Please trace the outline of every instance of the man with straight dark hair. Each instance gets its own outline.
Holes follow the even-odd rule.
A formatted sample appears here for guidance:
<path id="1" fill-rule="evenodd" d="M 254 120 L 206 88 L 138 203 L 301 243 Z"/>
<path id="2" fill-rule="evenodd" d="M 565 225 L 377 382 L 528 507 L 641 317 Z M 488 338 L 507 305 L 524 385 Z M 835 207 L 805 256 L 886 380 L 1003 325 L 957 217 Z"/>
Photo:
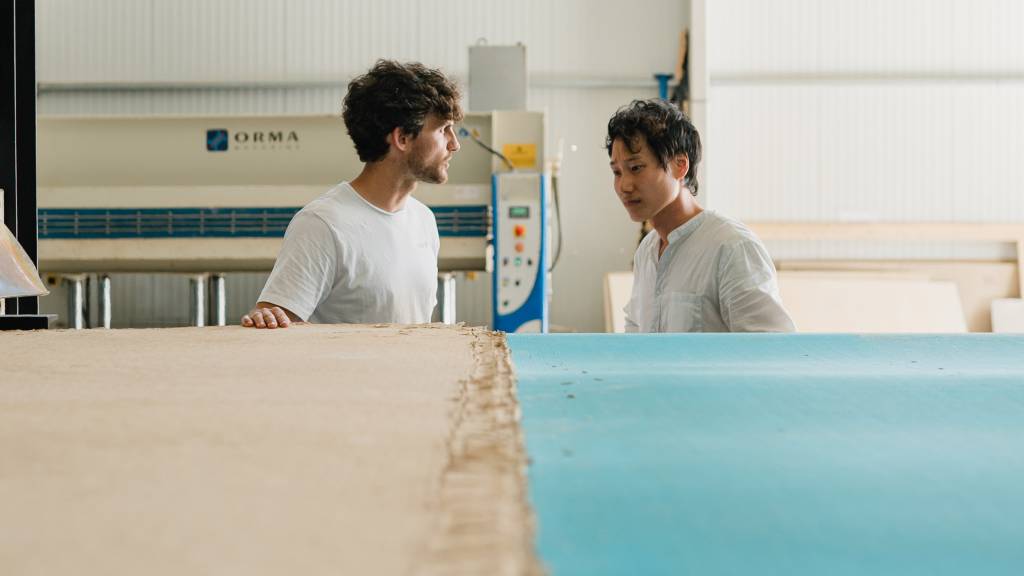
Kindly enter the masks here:
<path id="1" fill-rule="evenodd" d="M 283 328 L 296 321 L 323 323 L 429 323 L 436 302 L 437 260 L 440 243 L 435 220 L 431 210 L 411 196 L 418 182 L 445 183 L 449 162 L 459 147 L 453 125 L 463 118 L 458 87 L 441 72 L 416 63 L 404 64 L 381 59 L 369 72 L 351 81 L 344 102 L 343 119 L 364 167 L 354 180 L 337 185 L 299 211 L 288 226 L 278 258 L 255 307 L 241 319 L 242 326 L 260 328 Z"/>
<path id="2" fill-rule="evenodd" d="M 697 201 L 698 182 L 696 172 L 702 154 L 700 136 L 690 121 L 676 106 L 662 100 L 638 100 L 618 110 L 608 123 L 606 145 L 614 178 L 614 189 L 633 222 L 649 220 L 653 228 L 642 240 L 634 256 L 634 282 L 631 299 L 625 308 L 627 332 L 783 332 L 796 330 L 779 297 L 775 268 L 761 241 L 741 223 L 701 207 Z"/>

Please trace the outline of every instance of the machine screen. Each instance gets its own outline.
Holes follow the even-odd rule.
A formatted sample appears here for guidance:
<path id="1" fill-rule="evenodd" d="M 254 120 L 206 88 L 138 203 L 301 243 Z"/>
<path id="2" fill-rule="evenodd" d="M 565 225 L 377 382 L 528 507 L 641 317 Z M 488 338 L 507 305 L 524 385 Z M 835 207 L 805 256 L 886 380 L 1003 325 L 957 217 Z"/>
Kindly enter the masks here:
<path id="1" fill-rule="evenodd" d="M 530 214 L 529 206 L 510 206 L 508 212 L 509 218 L 518 219 L 522 219 L 529 218 Z"/>

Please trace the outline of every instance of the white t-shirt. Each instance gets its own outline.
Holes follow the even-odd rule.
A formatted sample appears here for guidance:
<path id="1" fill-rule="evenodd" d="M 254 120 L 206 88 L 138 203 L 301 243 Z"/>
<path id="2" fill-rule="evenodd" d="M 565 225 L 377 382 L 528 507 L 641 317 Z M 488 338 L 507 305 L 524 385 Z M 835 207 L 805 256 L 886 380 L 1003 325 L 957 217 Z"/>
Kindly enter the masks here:
<path id="1" fill-rule="evenodd" d="M 758 238 L 742 224 L 711 211 L 705 210 L 670 233 L 668 245 L 659 259 L 658 253 L 660 238 L 653 230 L 644 238 L 634 256 L 634 282 L 631 299 L 625 308 L 627 332 L 789 332 L 795 330 L 794 323 L 783 307 L 778 291 L 775 269 L 771 258 Z"/>
<path id="2" fill-rule="evenodd" d="M 302 319 L 316 323 L 429 323 L 436 301 L 437 279 L 437 260 L 440 244 L 435 219 L 430 209 L 414 198 L 408 197 L 403 208 L 393 213 L 381 209 L 364 200 L 347 182 L 342 182 L 300 210 L 290 222 L 277 260 L 259 299 L 286 308 Z"/>

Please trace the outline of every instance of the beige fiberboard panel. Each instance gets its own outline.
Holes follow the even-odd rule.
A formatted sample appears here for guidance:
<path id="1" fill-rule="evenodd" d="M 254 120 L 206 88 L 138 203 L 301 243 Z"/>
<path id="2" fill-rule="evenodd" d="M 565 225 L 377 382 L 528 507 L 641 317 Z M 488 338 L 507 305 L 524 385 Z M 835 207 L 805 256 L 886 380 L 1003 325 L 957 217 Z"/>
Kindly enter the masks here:
<path id="1" fill-rule="evenodd" d="M 610 272 L 605 275 L 604 291 L 605 305 L 605 331 L 609 333 L 625 333 L 625 315 L 624 308 L 630 300 L 633 282 L 633 272 Z"/>
<path id="2" fill-rule="evenodd" d="M 784 305 L 800 332 L 907 333 L 959 333 L 967 331 L 956 283 L 903 276 L 880 277 L 870 273 L 846 272 L 810 272 L 780 271 L 778 277 L 779 292 Z"/>
<path id="3" fill-rule="evenodd" d="M 948 281 L 956 284 L 968 331 L 973 332 L 992 332 L 991 308 L 994 300 L 1016 297 L 1019 293 L 1017 268 L 1015 263 L 986 261 L 939 261 L 935 260 L 893 261 L 797 261 L 776 262 L 781 274 L 788 271 L 851 273 L 869 274 L 880 280 L 910 276 L 936 281 Z"/>
<path id="4" fill-rule="evenodd" d="M 15 574 L 532 574 L 539 568 L 532 551 L 532 520 L 525 496 L 525 461 L 507 348 L 502 335 L 464 327 L 420 326 L 301 325 L 274 331 L 228 328 L 95 331 L 0 332 L 0 349 L 13 361 L 0 372 L 0 555 L 0 573 Z"/>

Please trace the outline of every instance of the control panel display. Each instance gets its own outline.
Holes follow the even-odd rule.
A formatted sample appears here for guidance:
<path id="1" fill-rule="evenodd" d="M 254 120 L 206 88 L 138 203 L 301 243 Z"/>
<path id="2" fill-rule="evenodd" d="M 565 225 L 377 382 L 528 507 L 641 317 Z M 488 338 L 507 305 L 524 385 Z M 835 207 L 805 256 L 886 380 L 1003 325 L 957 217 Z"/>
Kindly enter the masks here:
<path id="1" fill-rule="evenodd" d="M 530 206 L 510 206 L 508 210 L 508 217 L 515 219 L 526 219 L 530 217 Z"/>

